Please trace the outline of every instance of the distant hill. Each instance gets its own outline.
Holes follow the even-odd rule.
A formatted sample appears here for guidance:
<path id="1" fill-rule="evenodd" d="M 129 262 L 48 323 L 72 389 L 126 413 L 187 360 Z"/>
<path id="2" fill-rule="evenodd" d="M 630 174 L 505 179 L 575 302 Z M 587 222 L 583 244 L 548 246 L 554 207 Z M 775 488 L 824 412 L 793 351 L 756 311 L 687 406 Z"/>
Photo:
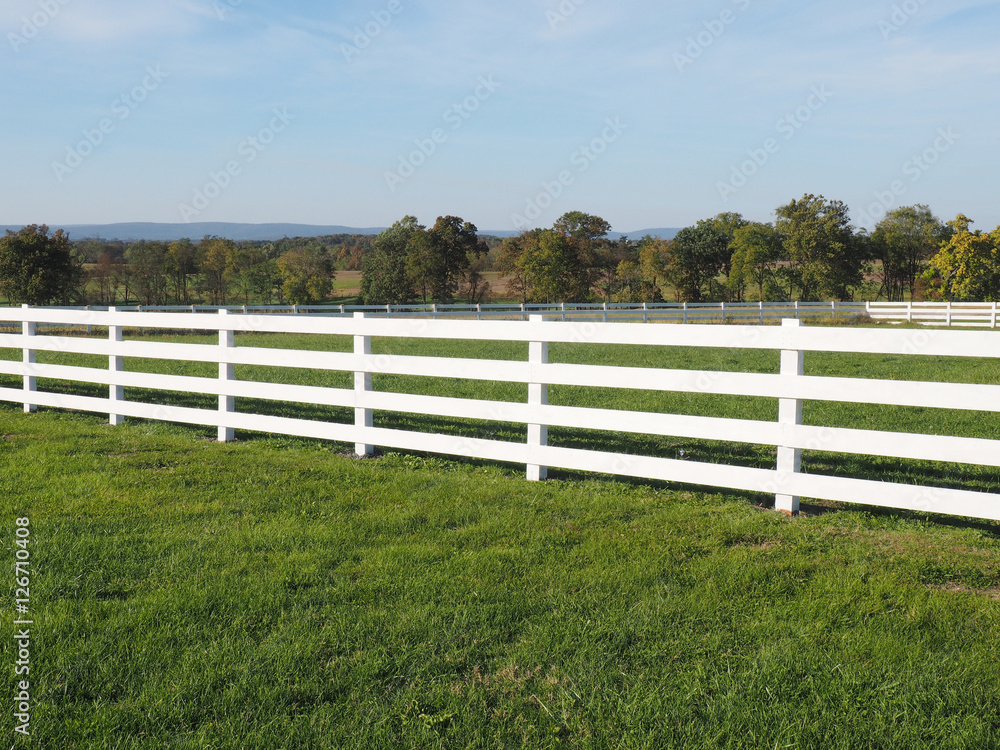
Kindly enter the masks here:
<path id="1" fill-rule="evenodd" d="M 69 234 L 71 240 L 87 239 L 171 241 L 186 238 L 197 240 L 207 235 L 223 237 L 238 241 L 273 241 L 288 237 L 312 237 L 342 234 L 374 235 L 383 231 L 385 227 L 356 228 L 337 225 L 319 225 L 284 223 L 252 224 L 219 222 L 164 223 L 133 222 L 129 223 L 79 225 L 49 224 L 50 230 L 63 229 Z M 615 236 L 627 236 L 634 241 L 648 234 L 665 239 L 671 239 L 680 230 L 668 228 L 642 230 L 637 232 L 611 233 Z M 480 229 L 479 234 L 500 237 L 515 236 L 518 232 L 511 230 L 492 230 Z M 0 226 L 0 230 L 18 231 L 23 225 Z"/>

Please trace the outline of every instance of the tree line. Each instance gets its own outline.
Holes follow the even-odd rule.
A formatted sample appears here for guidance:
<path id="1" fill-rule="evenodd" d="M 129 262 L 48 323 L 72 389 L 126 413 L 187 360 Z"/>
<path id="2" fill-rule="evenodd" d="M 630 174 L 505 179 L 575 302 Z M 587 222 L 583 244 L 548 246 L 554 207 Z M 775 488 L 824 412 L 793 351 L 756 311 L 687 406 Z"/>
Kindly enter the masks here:
<path id="1" fill-rule="evenodd" d="M 723 213 L 682 229 L 671 241 L 647 236 L 635 243 L 627 238 L 612 240 L 607 237 L 608 225 L 602 219 L 576 212 L 564 215 L 549 229 L 535 229 L 505 242 L 499 258 L 503 271 L 511 277 L 510 287 L 526 302 L 547 302 L 593 298 L 619 302 L 787 301 L 850 300 L 860 295 L 873 300 L 930 299 L 996 301 L 1000 291 L 1000 228 L 989 234 L 970 230 L 971 220 L 962 215 L 944 224 L 924 204 L 890 210 L 871 233 L 852 227 L 845 203 L 809 194 L 776 208 L 774 222 L 765 223 L 746 220 L 738 213 Z"/>
<path id="2" fill-rule="evenodd" d="M 337 270 L 357 270 L 372 237 L 340 234 L 317 238 L 288 238 L 273 242 L 240 242 L 209 235 L 196 242 L 186 238 L 171 242 L 155 241 L 128 242 L 87 239 L 71 242 L 61 229 L 50 234 L 46 225 L 31 225 L 0 238 L 0 296 L 14 303 L 45 304 L 145 305 L 313 303 L 325 302 L 331 294 Z"/>
<path id="3" fill-rule="evenodd" d="M 506 297 L 526 302 L 784 301 L 788 300 L 913 299 L 1000 301 L 1000 227 L 990 232 L 971 229 L 972 220 L 962 214 L 944 223 L 925 205 L 904 206 L 888 212 L 871 232 L 853 227 L 845 203 L 809 193 L 776 209 L 774 222 L 753 222 L 736 213 L 723 213 L 681 229 L 673 239 L 610 237 L 611 225 L 600 217 L 577 211 L 567 212 L 548 229 L 536 228 L 506 239 L 479 236 L 476 226 L 456 216 L 440 216 L 429 229 L 408 215 L 377 236 L 340 235 L 265 242 L 236 242 L 220 237 L 164 242 L 70 241 L 64 232 L 33 225 L 0 238 L 0 297 L 12 303 L 49 304 L 317 304 L 330 300 L 337 271 L 360 271 L 359 303 L 482 302 L 498 296 L 485 274 L 505 280 Z"/>

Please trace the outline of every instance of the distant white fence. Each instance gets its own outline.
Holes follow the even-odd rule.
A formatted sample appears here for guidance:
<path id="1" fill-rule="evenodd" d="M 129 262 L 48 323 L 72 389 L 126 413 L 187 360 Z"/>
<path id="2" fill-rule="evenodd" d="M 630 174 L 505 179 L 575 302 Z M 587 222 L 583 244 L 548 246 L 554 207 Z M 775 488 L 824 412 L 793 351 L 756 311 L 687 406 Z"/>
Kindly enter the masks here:
<path id="1" fill-rule="evenodd" d="M 598 322 L 520 321 L 482 321 L 303 316 L 159 313 L 21 308 L 0 308 L 0 323 L 20 325 L 21 333 L 0 334 L 0 350 L 18 350 L 20 360 L 0 360 L 0 373 L 23 378 L 23 388 L 0 388 L 0 400 L 22 404 L 27 412 L 40 405 L 108 414 L 112 425 L 133 417 L 217 427 L 219 440 L 231 440 L 236 429 L 354 443 L 357 454 L 370 454 L 376 446 L 526 464 L 528 479 L 543 479 L 549 467 L 772 493 L 779 511 L 795 512 L 802 497 L 1000 520 L 1000 494 L 801 473 L 801 450 L 817 450 L 1000 467 L 1000 440 L 802 425 L 803 399 L 1000 412 L 1000 386 L 803 376 L 804 353 L 821 351 L 942 357 L 947 356 L 1000 358 L 1000 336 L 988 331 L 888 330 L 847 327 L 802 327 L 799 321 L 785 320 L 781 326 L 712 325 L 650 326 Z M 550 384 L 779 398 L 778 421 L 774 422 L 549 405 L 547 388 Z M 769 374 L 639 368 L 548 362 L 548 344 L 570 343 L 780 350 L 780 372 Z M 550 426 L 770 445 L 778 448 L 775 468 L 763 469 L 547 445 Z M 526 403 L 415 395 L 372 390 L 373 372 L 528 384 Z M 448 339 L 527 342 L 527 361 L 491 360 L 371 354 L 371 337 Z M 374 410 L 527 424 L 527 442 L 518 443 L 373 427 Z M 355 373 L 353 389 L 244 381 L 235 378 L 235 365 L 295 367 Z M 304 351 L 236 346 L 234 334 L 248 332 L 353 335 L 353 352 Z M 332 423 L 235 411 L 236 397 L 354 408 L 354 423 Z M 217 395 L 217 410 L 158 405 L 124 399 L 125 387 Z M 125 359 L 136 357 L 218 364 L 217 379 L 128 371 Z M 197 330 L 218 335 L 218 345 L 158 342 L 124 337 L 125 330 Z M 53 393 L 37 389 L 39 378 L 107 385 L 108 398 Z M 108 356 L 107 369 L 37 362 L 39 351 Z M 39 325 L 107 327 L 107 339 L 39 332 Z"/>
<path id="2" fill-rule="evenodd" d="M 775 322 L 783 319 L 840 318 L 867 316 L 876 319 L 896 320 L 942 326 L 997 328 L 1000 303 L 900 302 L 776 302 L 714 303 L 546 303 L 504 304 L 307 305 L 147 306 L 117 307 L 121 311 L 214 313 L 221 309 L 244 314 L 305 314 L 335 316 L 351 316 L 360 311 L 374 317 L 450 319 L 527 319 L 533 315 L 543 315 L 550 319 L 613 322 L 705 323 L 710 322 L 730 323 Z M 68 309 L 102 310 L 106 307 L 67 308 Z"/>

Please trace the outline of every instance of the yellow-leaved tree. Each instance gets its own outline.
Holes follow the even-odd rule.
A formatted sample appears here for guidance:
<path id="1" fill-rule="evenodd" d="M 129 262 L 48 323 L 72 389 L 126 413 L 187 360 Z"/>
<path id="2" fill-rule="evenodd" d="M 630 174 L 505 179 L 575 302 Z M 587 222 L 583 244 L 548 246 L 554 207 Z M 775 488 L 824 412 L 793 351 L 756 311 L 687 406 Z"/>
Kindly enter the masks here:
<path id="1" fill-rule="evenodd" d="M 980 230 L 970 231 L 969 226 L 974 222 L 960 213 L 954 220 L 947 223 L 955 230 L 952 238 L 930 259 L 928 268 L 922 276 L 928 284 L 931 295 L 951 301 L 1000 301 L 1000 227 L 987 234 Z"/>

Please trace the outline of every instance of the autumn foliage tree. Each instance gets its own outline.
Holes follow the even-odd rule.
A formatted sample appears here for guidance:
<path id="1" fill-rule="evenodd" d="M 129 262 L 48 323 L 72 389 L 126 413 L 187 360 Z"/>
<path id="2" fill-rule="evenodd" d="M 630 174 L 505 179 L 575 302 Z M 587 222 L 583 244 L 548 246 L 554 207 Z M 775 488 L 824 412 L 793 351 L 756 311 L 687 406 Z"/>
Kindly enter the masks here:
<path id="1" fill-rule="evenodd" d="M 930 287 L 932 294 L 951 301 L 1000 301 L 1000 225 L 992 233 L 985 233 L 980 230 L 971 231 L 969 227 L 974 222 L 960 213 L 955 220 L 948 222 L 954 233 L 940 251 L 931 258 L 924 276 Z"/>

